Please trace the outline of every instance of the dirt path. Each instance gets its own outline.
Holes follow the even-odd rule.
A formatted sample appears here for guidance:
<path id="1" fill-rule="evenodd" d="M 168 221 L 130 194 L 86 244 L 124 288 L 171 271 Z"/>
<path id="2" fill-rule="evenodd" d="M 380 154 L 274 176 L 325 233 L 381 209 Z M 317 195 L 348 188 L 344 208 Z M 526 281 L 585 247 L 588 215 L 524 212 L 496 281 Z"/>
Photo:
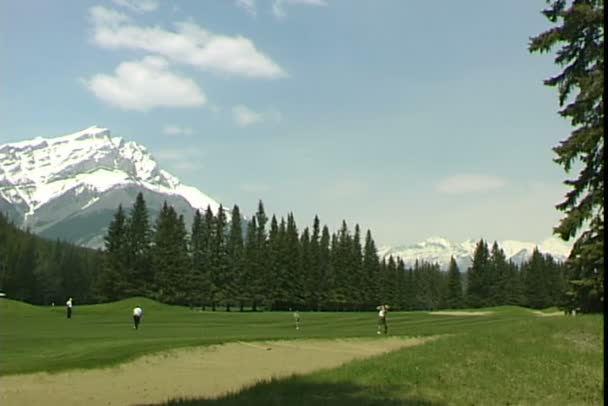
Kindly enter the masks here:
<path id="1" fill-rule="evenodd" d="M 351 360 L 380 354 L 401 348 L 421 344 L 434 338 L 414 338 L 381 337 L 374 339 L 308 340 L 247 343 L 241 342 L 202 348 L 178 350 L 167 353 L 143 357 L 135 361 L 112 368 L 70 371 L 56 374 L 39 373 L 26 375 L 0 377 L 0 404 L 17 406 L 42 404 L 67 406 L 72 405 L 121 405 L 158 403 L 177 397 L 216 397 L 268 378 L 308 373 L 318 369 L 336 367 Z"/>

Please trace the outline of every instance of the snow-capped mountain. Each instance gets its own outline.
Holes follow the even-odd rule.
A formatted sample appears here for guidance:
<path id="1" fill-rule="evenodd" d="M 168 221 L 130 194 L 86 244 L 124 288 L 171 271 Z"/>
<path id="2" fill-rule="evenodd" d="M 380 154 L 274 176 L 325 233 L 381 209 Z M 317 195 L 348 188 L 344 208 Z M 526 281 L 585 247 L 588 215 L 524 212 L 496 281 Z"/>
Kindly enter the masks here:
<path id="1" fill-rule="evenodd" d="M 379 255 L 384 258 L 392 256 L 401 258 L 407 267 L 413 266 L 417 260 L 432 263 L 438 263 L 442 269 L 447 269 L 451 256 L 455 259 L 461 271 L 465 271 L 472 263 L 473 255 L 478 241 L 468 240 L 460 243 L 456 243 L 442 237 L 432 237 L 413 245 L 394 247 L 386 247 L 379 250 Z M 558 261 L 565 261 L 569 255 L 571 247 L 563 241 L 556 237 L 550 237 L 539 244 L 512 240 L 497 241 L 498 245 L 504 252 L 507 259 L 519 264 L 529 259 L 536 246 L 542 254 L 549 254 Z M 493 241 L 486 241 L 491 249 Z"/>
<path id="2" fill-rule="evenodd" d="M 183 184 L 175 177 L 160 168 L 156 162 L 142 145 L 111 136 L 109 129 L 94 127 L 60 137 L 47 139 L 39 137 L 29 140 L 0 146 L 0 210 L 9 216 L 16 224 L 29 228 L 32 232 L 46 237 L 63 239 L 84 245 L 95 247 L 101 247 L 106 228 L 120 203 L 127 211 L 132 205 L 138 192 L 142 192 L 152 216 L 156 213 L 165 200 L 189 221 L 195 209 L 206 209 L 208 205 L 216 213 L 220 204 L 195 188 Z"/>

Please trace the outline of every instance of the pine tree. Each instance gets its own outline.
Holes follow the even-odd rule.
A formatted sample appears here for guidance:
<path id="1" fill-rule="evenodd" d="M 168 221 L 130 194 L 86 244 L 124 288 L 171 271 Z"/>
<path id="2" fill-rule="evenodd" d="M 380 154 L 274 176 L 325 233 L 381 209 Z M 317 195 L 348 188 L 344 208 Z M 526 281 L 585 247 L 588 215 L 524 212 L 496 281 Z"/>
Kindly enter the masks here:
<path id="1" fill-rule="evenodd" d="M 536 246 L 531 257 L 524 266 L 524 290 L 527 306 L 538 309 L 547 308 L 550 304 L 550 298 L 546 278 L 545 259 Z"/>
<path id="2" fill-rule="evenodd" d="M 238 295 L 237 284 L 241 277 L 244 258 L 244 246 L 242 224 L 239 206 L 235 205 L 232 210 L 229 236 L 227 244 L 227 251 L 228 267 L 226 271 L 226 278 L 224 286 L 227 308 L 230 311 L 230 304 L 237 302 Z"/>
<path id="3" fill-rule="evenodd" d="M 489 268 L 489 252 L 487 244 L 481 239 L 476 246 L 473 257 L 473 262 L 471 267 L 468 271 L 467 302 L 472 307 L 481 307 L 486 306 L 488 302 L 489 292 L 487 283 L 488 279 L 487 275 Z"/>
<path id="4" fill-rule="evenodd" d="M 508 285 L 508 277 L 506 257 L 503 250 L 499 247 L 496 241 L 493 244 L 490 254 L 489 266 L 490 272 L 490 277 L 488 281 L 489 289 L 489 299 L 487 305 L 492 306 L 504 305 L 506 301 Z"/>
<path id="5" fill-rule="evenodd" d="M 258 252 L 257 245 L 257 222 L 255 216 L 248 222 L 245 244 L 245 259 L 242 276 L 239 286 L 239 301 L 241 312 L 246 304 L 254 304 L 254 292 L 260 287 L 258 287 L 261 283 L 259 276 L 256 272 L 257 259 Z"/>
<path id="6" fill-rule="evenodd" d="M 96 290 L 99 296 L 102 301 L 114 301 L 126 297 L 126 287 L 127 283 L 126 276 L 124 272 L 125 266 L 124 262 L 126 258 L 126 241 L 127 237 L 126 230 L 126 217 L 120 204 L 108 228 L 108 232 L 104 238 L 105 245 L 103 265 L 99 276 L 96 281 Z"/>
<path id="7" fill-rule="evenodd" d="M 379 259 L 376 247 L 370 230 L 367 230 L 364 246 L 363 260 L 362 264 L 363 272 L 364 289 L 363 294 L 363 303 L 368 307 L 374 308 L 374 306 L 380 303 L 380 298 L 378 294 L 380 271 Z"/>
<path id="8" fill-rule="evenodd" d="M 307 279 L 308 280 L 307 287 L 310 296 L 309 301 L 310 308 L 313 310 L 319 310 L 320 308 L 322 288 L 321 285 L 323 283 L 322 276 L 323 275 L 321 267 L 321 231 L 319 218 L 315 215 L 313 222 L 313 227 L 310 242 L 310 267 Z"/>
<path id="9" fill-rule="evenodd" d="M 285 237 L 285 251 L 283 255 L 285 256 L 285 272 L 284 281 L 286 285 L 286 289 L 288 296 L 288 305 L 295 308 L 302 305 L 302 298 L 303 282 L 299 273 L 300 267 L 300 244 L 297 226 L 293 213 L 289 213 L 287 219 Z"/>
<path id="10" fill-rule="evenodd" d="M 276 216 L 273 215 L 270 222 L 270 227 L 268 237 L 268 257 L 269 261 L 268 266 L 268 271 L 270 276 L 267 288 L 267 294 L 269 305 L 271 310 L 283 309 L 287 298 L 286 292 L 282 290 L 282 282 L 283 270 L 281 254 L 283 250 L 282 244 L 282 240 L 278 222 Z"/>
<path id="11" fill-rule="evenodd" d="M 267 287 L 270 282 L 270 277 L 268 267 L 269 262 L 268 241 L 268 237 L 266 227 L 268 220 L 263 203 L 260 199 L 258 203 L 258 208 L 255 215 L 257 225 L 256 232 L 256 247 L 257 251 L 255 267 L 256 279 L 258 282 L 255 286 L 256 288 L 253 293 L 253 310 L 255 311 L 259 305 L 268 305 L 268 294 Z"/>
<path id="12" fill-rule="evenodd" d="M 460 308 L 464 306 L 463 290 L 460 270 L 454 258 L 455 257 L 451 257 L 448 269 L 447 276 L 447 291 L 445 303 L 448 308 Z"/>
<path id="13" fill-rule="evenodd" d="M 209 301 L 211 289 L 211 282 L 208 270 L 208 227 L 206 224 L 205 219 L 201 214 L 199 210 L 196 210 L 193 220 L 190 239 L 191 260 L 190 285 L 188 301 L 192 304 L 204 308 Z"/>
<path id="14" fill-rule="evenodd" d="M 570 283 L 568 308 L 578 308 L 584 312 L 603 312 L 604 292 L 604 156 L 604 0 L 577 0 L 570 2 L 563 0 L 550 0 L 548 8 L 542 12 L 555 26 L 531 39 L 529 50 L 533 52 L 548 52 L 556 45 L 562 46 L 556 53 L 555 64 L 564 67 L 563 71 L 544 81 L 547 86 L 558 87 L 561 117 L 569 118 L 574 129 L 569 137 L 553 149 L 557 156 L 554 160 L 563 167 L 568 174 L 574 166 L 580 164 L 581 168 L 577 178 L 564 181 L 571 188 L 564 201 L 557 205 L 558 209 L 566 213 L 554 231 L 565 240 L 577 238 L 568 260 Z"/>
<path id="15" fill-rule="evenodd" d="M 324 225 L 321 234 L 320 244 L 319 265 L 320 272 L 319 283 L 319 309 L 328 309 L 329 305 L 332 300 L 332 294 L 335 281 L 331 261 L 331 250 L 330 246 L 331 242 L 331 238 L 328 227 Z"/>
<path id="16" fill-rule="evenodd" d="M 188 286 L 190 282 L 188 278 L 191 267 L 187 243 L 187 233 L 182 215 L 178 217 L 173 207 L 164 202 L 155 225 L 154 244 L 152 263 L 155 269 L 155 285 L 158 290 L 158 298 L 163 302 L 167 303 L 184 305 L 188 304 Z"/>
<path id="17" fill-rule="evenodd" d="M 230 306 L 229 297 L 226 295 L 229 293 L 226 284 L 228 281 L 228 270 L 227 241 L 227 221 L 226 214 L 222 205 L 220 204 L 217 214 L 215 218 L 211 244 L 211 279 L 213 288 L 212 295 L 212 307 L 215 311 L 217 305 L 221 305 Z"/>
<path id="18" fill-rule="evenodd" d="M 145 201 L 141 192 L 137 196 L 126 223 L 125 258 L 126 286 L 126 296 L 150 295 L 155 289 L 153 285 L 154 279 L 153 269 L 150 265 L 150 256 L 151 230 L 149 222 L 149 216 Z"/>
<path id="19" fill-rule="evenodd" d="M 302 304 L 297 307 L 304 308 L 312 308 L 311 271 L 311 253 L 310 232 L 307 226 L 305 227 L 300 237 L 299 261 L 298 268 L 298 274 L 302 284 L 302 291 L 300 292 Z"/>
<path id="20" fill-rule="evenodd" d="M 364 279 L 363 262 L 360 226 L 356 224 L 348 255 L 348 272 L 350 277 L 351 295 L 350 301 L 352 302 L 354 310 L 360 310 L 365 298 L 364 293 L 365 288 L 364 284 L 365 278 Z"/>

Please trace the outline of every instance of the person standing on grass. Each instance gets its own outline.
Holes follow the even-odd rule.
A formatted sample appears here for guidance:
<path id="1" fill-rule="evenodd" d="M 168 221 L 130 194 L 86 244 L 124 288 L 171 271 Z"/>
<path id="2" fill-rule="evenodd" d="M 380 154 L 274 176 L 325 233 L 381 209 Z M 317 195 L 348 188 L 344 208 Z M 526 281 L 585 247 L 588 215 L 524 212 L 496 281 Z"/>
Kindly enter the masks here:
<path id="1" fill-rule="evenodd" d="M 70 319 L 72 314 L 72 309 L 73 305 L 72 300 L 74 300 L 70 297 L 66 303 L 67 318 Z"/>
<path id="2" fill-rule="evenodd" d="M 296 330 L 299 330 L 300 326 L 300 316 L 298 311 L 296 309 L 293 313 L 294 320 L 295 324 Z"/>
<path id="3" fill-rule="evenodd" d="M 387 315 L 389 308 L 388 304 L 384 304 L 379 306 L 375 309 L 379 310 L 378 317 L 377 330 L 377 334 L 380 335 L 381 333 L 382 327 L 386 336 L 388 332 L 387 319 Z"/>
<path id="4" fill-rule="evenodd" d="M 142 308 L 138 305 L 133 309 L 133 313 L 134 329 L 136 329 L 137 330 L 140 323 L 141 319 L 143 316 L 143 312 Z"/>

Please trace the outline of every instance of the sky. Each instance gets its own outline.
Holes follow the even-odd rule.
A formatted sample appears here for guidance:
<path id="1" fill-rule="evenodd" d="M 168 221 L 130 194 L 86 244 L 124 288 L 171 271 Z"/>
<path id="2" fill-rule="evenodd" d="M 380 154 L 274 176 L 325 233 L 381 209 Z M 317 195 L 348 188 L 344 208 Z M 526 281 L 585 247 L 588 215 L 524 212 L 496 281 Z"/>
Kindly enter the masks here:
<path id="1" fill-rule="evenodd" d="M 0 144 L 35 138 L 61 136 L 95 125 L 110 129 L 112 135 L 143 144 L 165 170 L 229 207 L 238 204 L 243 214 L 251 216 L 262 199 L 267 213 L 282 217 L 293 211 L 300 230 L 311 225 L 315 215 L 334 232 L 344 219 L 352 230 L 357 223 L 363 231 L 370 230 L 378 247 L 411 244 L 436 235 L 460 242 L 467 239 L 544 241 L 563 215 L 554 208 L 568 190 L 562 182 L 569 177 L 553 160 L 552 148 L 568 137 L 571 125 L 558 115 L 558 91 L 543 85 L 543 80 L 559 71 L 551 54 L 529 54 L 529 38 L 551 27 L 541 13 L 545 0 L 486 1 L 324 0 L 55 0 L 0 0 Z"/>

